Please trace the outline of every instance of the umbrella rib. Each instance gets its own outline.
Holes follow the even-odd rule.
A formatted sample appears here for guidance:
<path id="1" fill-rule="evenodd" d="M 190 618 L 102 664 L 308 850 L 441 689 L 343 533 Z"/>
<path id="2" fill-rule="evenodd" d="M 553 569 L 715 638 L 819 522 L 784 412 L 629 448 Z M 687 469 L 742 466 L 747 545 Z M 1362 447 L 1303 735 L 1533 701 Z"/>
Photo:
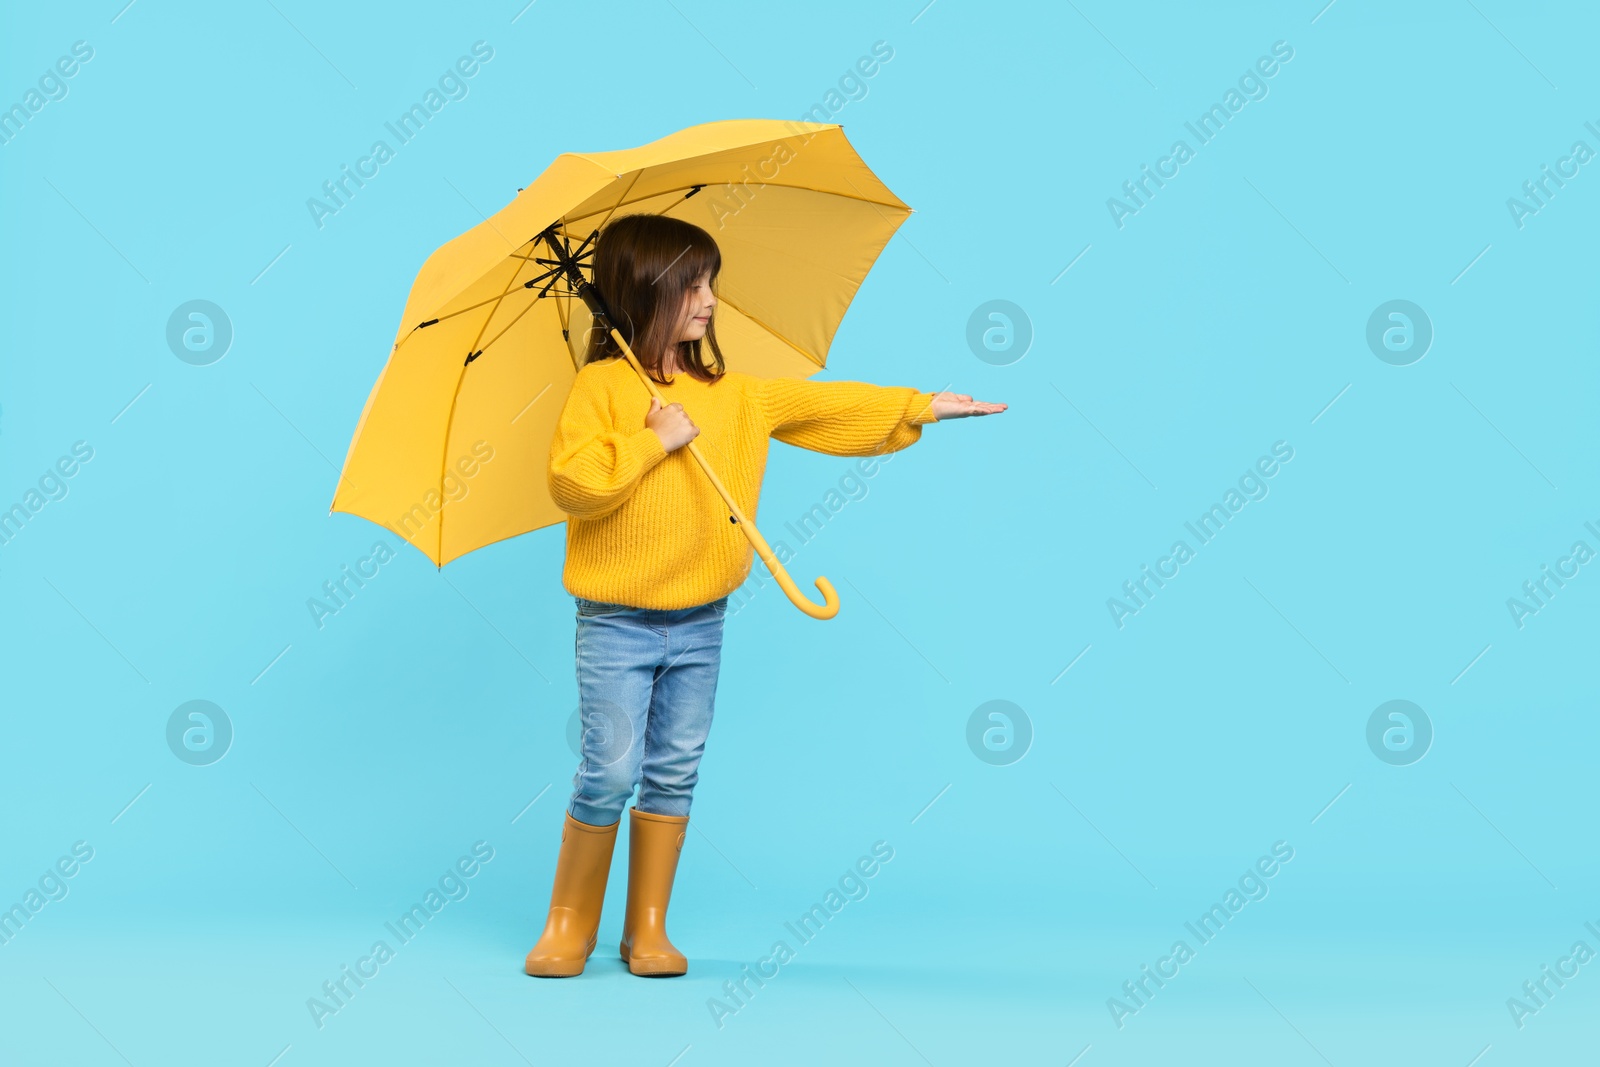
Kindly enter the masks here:
<path id="1" fill-rule="evenodd" d="M 459 369 L 443 436 L 439 482 L 442 490 L 448 463 L 450 438 L 453 427 L 454 414 L 467 367 L 471 361 L 470 357 Z M 519 264 L 507 282 L 505 288 L 495 302 L 496 308 L 492 309 L 481 324 L 470 351 L 477 351 L 476 344 L 482 337 L 498 306 L 512 290 L 523 267 Z M 443 529 L 445 511 L 442 505 L 438 513 L 439 522 L 438 527 L 437 556 L 442 559 L 443 553 Z"/>
<path id="2" fill-rule="evenodd" d="M 468 350 L 469 354 L 479 350 L 477 344 L 482 338 L 500 305 L 512 291 L 523 268 L 521 264 L 519 264 L 500 295 L 494 299 L 495 306 L 491 309 L 481 324 L 478 332 Z"/>
<path id="3" fill-rule="evenodd" d="M 555 298 L 558 318 L 562 326 L 565 337 L 570 327 L 570 319 L 567 304 L 577 294 L 568 292 L 558 292 L 550 295 Z M 502 337 L 530 310 L 536 306 L 541 296 L 529 301 L 527 305 L 503 329 L 487 342 L 483 344 L 481 351 L 485 351 Z M 585 238 L 585 244 L 593 237 L 592 232 L 590 238 Z M 551 272 L 547 272 L 542 278 L 548 277 Z M 532 257 L 516 257 L 520 258 L 534 258 Z"/>
<path id="4" fill-rule="evenodd" d="M 510 323 L 486 343 L 477 351 L 484 352 L 503 336 L 530 310 L 536 306 L 540 298 L 536 297 L 527 303 L 525 307 L 514 316 Z"/>
<path id="5" fill-rule="evenodd" d="M 438 323 L 492 303 L 502 301 L 510 290 L 509 289 L 498 296 L 490 298 L 449 313 L 443 314 L 419 324 L 406 334 L 395 346 L 395 351 L 418 330 Z M 539 276 L 535 281 L 550 277 L 552 272 L 547 272 Z M 513 256 L 509 258 L 526 259 L 531 259 L 531 257 Z M 518 267 L 518 274 L 522 268 Z M 512 279 L 515 283 L 515 274 Z M 492 319 L 492 311 L 489 319 Z"/>
<path id="6" fill-rule="evenodd" d="M 505 292 L 498 296 L 486 299 L 475 304 L 460 309 L 456 311 L 440 315 L 424 323 L 418 324 L 400 343 L 409 338 L 410 334 L 426 326 L 430 326 L 484 306 L 504 299 Z M 520 265 L 518 270 L 520 274 Z"/>
<path id="7" fill-rule="evenodd" d="M 619 209 L 629 203 L 627 197 L 642 175 L 643 171 L 635 171 L 627 186 L 622 192 L 618 202 L 606 211 L 603 221 L 592 229 L 596 230 L 603 229 Z M 570 225 L 569 220 L 563 219 L 564 224 Z"/>
<path id="8" fill-rule="evenodd" d="M 570 298 L 565 298 L 557 293 L 555 300 L 557 315 L 562 327 L 565 336 L 570 329 L 571 322 L 570 317 Z"/>
<path id="9" fill-rule="evenodd" d="M 774 182 L 765 182 L 763 186 L 811 192 L 827 196 L 833 196 L 857 202 L 884 207 L 900 211 L 911 210 L 902 203 L 893 203 L 874 200 L 861 195 L 854 195 L 834 190 L 823 190 L 805 186 Z M 671 193 L 692 189 L 695 185 L 687 185 L 661 190 L 635 200 L 623 200 L 606 211 L 607 219 L 618 209 Z M 667 210 L 685 201 L 681 199 L 669 204 Z M 703 183 L 696 183 L 705 188 L 710 187 Z M 587 218 L 592 216 L 586 215 L 581 218 Z"/>

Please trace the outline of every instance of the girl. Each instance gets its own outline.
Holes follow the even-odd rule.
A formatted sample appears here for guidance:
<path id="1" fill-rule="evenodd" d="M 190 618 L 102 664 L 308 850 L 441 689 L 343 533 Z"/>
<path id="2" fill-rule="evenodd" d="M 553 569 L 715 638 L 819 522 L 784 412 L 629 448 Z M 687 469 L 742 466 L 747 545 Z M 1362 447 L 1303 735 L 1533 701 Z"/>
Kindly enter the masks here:
<path id="1" fill-rule="evenodd" d="M 594 330 L 548 452 L 551 497 L 568 515 L 563 585 L 576 598 L 576 668 L 583 730 L 582 759 L 572 783 L 545 930 L 524 961 L 528 975 L 560 977 L 579 975 L 593 950 L 621 811 L 638 786 L 630 817 L 628 893 L 619 953 L 634 975 L 683 975 L 688 963 L 666 936 L 665 918 L 714 703 L 728 594 L 745 580 L 753 558 L 752 545 L 730 520 L 725 503 L 684 446 L 693 439 L 746 514 L 754 520 L 769 438 L 837 456 L 879 455 L 911 446 L 927 423 L 1003 411 L 1007 405 L 974 401 L 970 396 L 860 383 L 761 378 L 726 369 L 713 324 L 721 253 L 708 232 L 690 223 L 658 215 L 629 215 L 611 221 L 595 245 L 593 281 L 638 359 L 669 401 L 664 407 L 644 386 L 609 336 Z"/>

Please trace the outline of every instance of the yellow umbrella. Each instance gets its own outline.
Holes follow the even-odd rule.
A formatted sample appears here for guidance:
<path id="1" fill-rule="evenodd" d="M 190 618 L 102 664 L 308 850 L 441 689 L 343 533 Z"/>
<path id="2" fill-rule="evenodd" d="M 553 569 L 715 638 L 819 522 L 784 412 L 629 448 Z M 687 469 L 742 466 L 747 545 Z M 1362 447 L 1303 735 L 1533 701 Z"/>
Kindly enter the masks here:
<path id="1" fill-rule="evenodd" d="M 697 224 L 713 236 L 722 254 L 716 329 L 728 368 L 763 377 L 809 377 L 824 366 L 833 336 L 859 285 L 894 232 L 911 212 L 865 165 L 836 124 L 733 119 L 693 126 L 636 149 L 560 156 L 500 212 L 437 249 L 422 266 L 409 295 L 392 352 L 365 404 L 331 508 L 377 522 L 422 551 L 439 567 L 479 547 L 566 520 L 547 492 L 548 449 L 592 326 L 608 329 L 653 396 L 662 397 L 622 337 L 605 319 L 604 306 L 583 272 L 599 231 L 614 214 L 657 213 Z M 825 604 L 815 605 L 799 590 L 692 441 L 687 445 L 790 600 L 813 618 L 833 618 L 838 597 L 826 577 L 815 579 Z"/>

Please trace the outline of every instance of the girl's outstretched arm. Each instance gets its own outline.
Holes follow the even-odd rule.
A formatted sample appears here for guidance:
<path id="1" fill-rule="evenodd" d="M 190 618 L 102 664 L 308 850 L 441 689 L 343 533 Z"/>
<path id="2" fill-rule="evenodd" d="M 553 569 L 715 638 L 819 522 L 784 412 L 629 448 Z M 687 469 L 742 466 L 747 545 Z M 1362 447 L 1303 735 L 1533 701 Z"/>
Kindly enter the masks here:
<path id="1" fill-rule="evenodd" d="M 833 455 L 850 456 L 878 455 L 901 450 L 919 441 L 923 424 L 938 421 L 933 402 L 936 394 L 900 386 L 882 386 L 854 381 L 819 382 L 790 378 L 754 378 L 753 387 L 772 437 L 796 446 Z"/>
<path id="2" fill-rule="evenodd" d="M 567 399 L 550 446 L 547 481 L 551 499 L 567 514 L 580 519 L 597 519 L 623 505 L 642 477 L 668 454 L 658 433 L 642 423 L 636 429 L 613 426 L 604 397 L 590 391 L 595 376 L 580 373 Z"/>

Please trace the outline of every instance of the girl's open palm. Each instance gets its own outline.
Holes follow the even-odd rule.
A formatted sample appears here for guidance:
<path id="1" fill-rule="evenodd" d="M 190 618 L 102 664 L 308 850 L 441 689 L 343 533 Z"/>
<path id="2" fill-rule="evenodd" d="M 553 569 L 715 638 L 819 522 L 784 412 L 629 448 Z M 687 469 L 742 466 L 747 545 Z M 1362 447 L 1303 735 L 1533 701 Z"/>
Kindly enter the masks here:
<path id="1" fill-rule="evenodd" d="M 946 392 L 940 392 L 935 395 L 932 405 L 933 412 L 939 421 L 963 417 L 987 415 L 1001 412 L 1007 409 L 1008 405 L 1004 403 L 975 401 L 971 395 Z"/>

